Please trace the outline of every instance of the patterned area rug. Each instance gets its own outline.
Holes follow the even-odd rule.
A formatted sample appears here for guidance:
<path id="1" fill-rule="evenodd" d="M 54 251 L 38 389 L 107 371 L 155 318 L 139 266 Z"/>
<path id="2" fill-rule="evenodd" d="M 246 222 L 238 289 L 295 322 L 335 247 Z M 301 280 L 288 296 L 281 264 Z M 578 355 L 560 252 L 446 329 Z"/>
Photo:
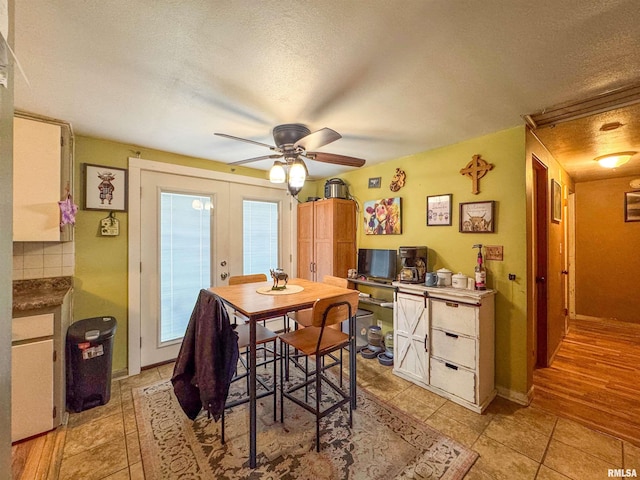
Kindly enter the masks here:
<path id="1" fill-rule="evenodd" d="M 315 452 L 315 417 L 285 398 L 285 425 L 273 421 L 273 398 L 268 396 L 258 400 L 257 468 L 253 470 L 248 467 L 249 430 L 248 405 L 244 404 L 227 410 L 225 422 L 225 446 L 220 443 L 220 424 L 202 413 L 192 422 L 183 413 L 174 395 L 171 382 L 163 382 L 134 390 L 135 411 L 138 424 L 144 469 L 147 480 L 164 479 L 307 479 L 311 480 L 376 479 L 436 479 L 451 480 L 462 479 L 477 458 L 477 454 L 419 421 L 380 401 L 362 389 L 358 389 L 358 407 L 353 413 L 353 428 L 348 427 L 348 411 L 337 410 L 321 421 L 321 452 Z M 241 381 L 232 386 L 232 396 L 237 396 Z"/>

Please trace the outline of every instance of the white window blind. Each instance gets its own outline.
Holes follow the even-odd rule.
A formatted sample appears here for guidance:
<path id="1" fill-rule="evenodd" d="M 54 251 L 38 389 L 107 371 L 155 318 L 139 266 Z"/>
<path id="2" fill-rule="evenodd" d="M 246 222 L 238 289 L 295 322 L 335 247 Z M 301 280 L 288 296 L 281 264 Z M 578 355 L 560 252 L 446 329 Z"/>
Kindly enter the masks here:
<path id="1" fill-rule="evenodd" d="M 250 200 L 243 200 L 243 274 L 265 273 L 269 278 L 269 269 L 279 267 L 279 223 L 278 202 L 273 202 Z"/>
<path id="2" fill-rule="evenodd" d="M 194 292 L 211 287 L 211 198 L 207 196 L 161 192 L 161 200 L 160 227 L 161 231 L 160 246 L 160 297 L 161 301 L 160 342 L 166 342 L 183 337 L 196 299 Z"/>

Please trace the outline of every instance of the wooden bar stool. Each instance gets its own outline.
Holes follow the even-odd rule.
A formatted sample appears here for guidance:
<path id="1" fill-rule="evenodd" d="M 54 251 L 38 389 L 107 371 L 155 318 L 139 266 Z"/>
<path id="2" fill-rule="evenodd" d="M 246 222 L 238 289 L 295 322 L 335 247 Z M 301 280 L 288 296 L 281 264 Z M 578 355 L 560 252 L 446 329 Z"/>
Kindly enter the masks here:
<path id="1" fill-rule="evenodd" d="M 281 357 L 284 358 L 284 350 L 291 347 L 307 358 L 311 356 L 315 356 L 315 371 L 311 373 L 307 370 L 302 381 L 284 388 L 284 378 L 280 384 L 281 407 L 280 414 L 281 422 L 284 422 L 284 398 L 289 399 L 316 416 L 316 451 L 320 452 L 320 419 L 328 415 L 345 404 L 349 404 L 349 426 L 352 426 L 351 396 L 355 394 L 349 389 L 345 391 L 341 385 L 337 385 L 325 372 L 322 361 L 325 356 L 344 348 L 350 344 L 350 336 L 339 329 L 329 328 L 333 325 L 338 325 L 349 318 L 354 322 L 358 306 L 359 295 L 357 291 L 324 299 L 317 300 L 312 308 L 311 325 L 305 328 L 293 331 L 280 335 Z M 323 384 L 336 391 L 340 399 L 321 411 L 322 391 Z M 294 394 L 299 390 L 315 385 L 315 403 L 309 403 L 306 393 L 304 402 Z M 280 372 L 283 377 L 283 362 L 281 361 Z"/>

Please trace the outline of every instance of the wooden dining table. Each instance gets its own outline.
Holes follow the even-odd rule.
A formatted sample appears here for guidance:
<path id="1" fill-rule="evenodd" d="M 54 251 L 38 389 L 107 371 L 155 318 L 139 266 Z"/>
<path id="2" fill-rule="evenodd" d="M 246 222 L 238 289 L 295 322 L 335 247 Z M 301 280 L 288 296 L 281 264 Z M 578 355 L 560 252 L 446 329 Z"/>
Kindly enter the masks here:
<path id="1" fill-rule="evenodd" d="M 256 322 L 285 315 L 290 312 L 311 308 L 316 300 L 327 298 L 352 292 L 351 290 L 327 284 L 296 278 L 289 280 L 287 285 L 302 287 L 301 291 L 294 293 L 265 294 L 257 291 L 272 286 L 272 282 L 262 282 L 234 285 L 213 287 L 208 290 L 219 296 L 225 304 L 246 317 L 250 323 L 249 384 L 250 440 L 249 458 L 250 468 L 256 468 L 256 452 L 257 426 L 256 405 L 257 401 L 256 392 Z M 352 317 L 349 321 L 349 335 L 350 339 L 349 358 L 350 362 L 349 371 L 349 378 L 351 393 L 351 408 L 356 409 L 356 359 L 355 322 L 356 312 L 352 312 Z"/>

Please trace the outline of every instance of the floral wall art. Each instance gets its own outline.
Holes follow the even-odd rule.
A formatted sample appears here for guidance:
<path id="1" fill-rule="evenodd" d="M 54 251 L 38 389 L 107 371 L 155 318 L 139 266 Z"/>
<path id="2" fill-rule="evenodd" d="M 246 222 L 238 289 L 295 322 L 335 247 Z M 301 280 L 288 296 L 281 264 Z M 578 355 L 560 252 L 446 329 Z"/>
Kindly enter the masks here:
<path id="1" fill-rule="evenodd" d="M 393 197 L 391 198 L 385 198 L 374 200 L 364 202 L 364 221 L 365 233 L 368 235 L 377 235 L 402 234 L 401 219 L 401 197 Z"/>

